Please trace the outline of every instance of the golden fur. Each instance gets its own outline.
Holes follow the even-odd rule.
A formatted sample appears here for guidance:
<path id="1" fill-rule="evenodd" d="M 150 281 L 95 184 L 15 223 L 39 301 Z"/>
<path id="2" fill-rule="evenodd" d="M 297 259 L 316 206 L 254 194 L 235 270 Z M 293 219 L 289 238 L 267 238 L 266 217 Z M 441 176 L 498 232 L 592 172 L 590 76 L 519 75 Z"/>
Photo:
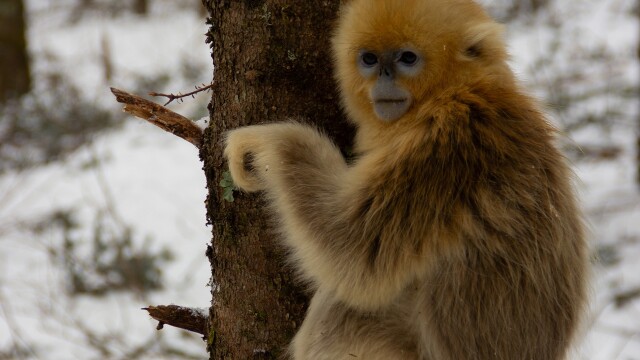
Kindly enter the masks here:
<path id="1" fill-rule="evenodd" d="M 337 76 L 346 112 L 358 128 L 356 140 L 357 160 L 348 165 L 334 144 L 317 130 L 294 122 L 246 127 L 229 132 L 225 153 L 235 185 L 246 191 L 264 191 L 276 216 L 295 265 L 316 290 L 306 318 L 290 349 L 295 360 L 319 359 L 546 360 L 564 359 L 576 331 L 585 302 L 587 253 L 582 220 L 570 184 L 571 174 L 563 158 L 553 144 L 555 132 L 530 98 L 521 92 L 508 66 L 499 24 L 494 23 L 477 4 L 469 0 L 353 0 L 343 9 L 333 42 Z M 357 52 L 363 48 L 380 51 L 407 46 L 417 49 L 425 56 L 425 67 L 417 78 L 396 80 L 415 97 L 410 110 L 398 120 L 386 123 L 376 118 L 368 94 L 373 81 L 362 77 L 356 67 Z"/>

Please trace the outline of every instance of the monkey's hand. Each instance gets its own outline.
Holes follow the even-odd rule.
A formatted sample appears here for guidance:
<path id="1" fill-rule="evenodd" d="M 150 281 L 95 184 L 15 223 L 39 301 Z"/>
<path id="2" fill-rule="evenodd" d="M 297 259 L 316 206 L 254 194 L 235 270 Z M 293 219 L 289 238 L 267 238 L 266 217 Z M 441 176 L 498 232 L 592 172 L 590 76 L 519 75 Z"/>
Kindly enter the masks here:
<path id="1" fill-rule="evenodd" d="M 231 175 L 236 185 L 242 190 L 249 192 L 268 190 L 273 193 L 280 194 L 287 193 L 291 187 L 299 183 L 305 186 L 311 186 L 319 191 L 327 186 L 312 186 L 318 182 L 325 185 L 338 174 L 346 171 L 346 164 L 336 146 L 325 136 L 312 127 L 292 122 L 281 123 L 243 127 L 229 132 L 226 139 L 226 147 L 224 153 L 228 161 Z"/>
<path id="2" fill-rule="evenodd" d="M 265 186 L 265 182 L 259 177 L 254 160 L 256 155 L 265 151 L 266 142 L 270 140 L 267 135 L 268 131 L 266 131 L 267 125 L 243 127 L 233 130 L 227 133 L 224 154 L 228 162 L 231 175 L 236 186 L 242 190 L 248 192 L 252 192 L 264 190 Z"/>

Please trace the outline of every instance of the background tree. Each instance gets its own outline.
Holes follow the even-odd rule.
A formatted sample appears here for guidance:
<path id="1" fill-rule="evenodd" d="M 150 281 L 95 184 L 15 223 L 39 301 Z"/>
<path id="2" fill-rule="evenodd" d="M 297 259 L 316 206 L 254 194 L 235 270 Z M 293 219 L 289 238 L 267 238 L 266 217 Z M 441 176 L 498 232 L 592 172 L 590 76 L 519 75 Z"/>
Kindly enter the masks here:
<path id="1" fill-rule="evenodd" d="M 30 76 L 25 29 L 24 7 L 22 0 L 3 0 L 0 4 L 0 102 L 9 98 L 18 96 L 27 92 L 30 87 Z"/>
<path id="2" fill-rule="evenodd" d="M 209 220 L 212 226 L 212 242 L 208 254 L 211 262 L 213 295 L 209 349 L 211 359 L 278 358 L 303 320 L 307 299 L 301 287 L 295 283 L 290 269 L 284 265 L 282 248 L 277 245 L 276 236 L 271 230 L 259 196 L 236 193 L 234 203 L 223 199 L 225 190 L 221 185 L 226 167 L 222 155 L 223 138 L 225 131 L 239 126 L 284 120 L 290 118 L 311 122 L 325 129 L 344 148 L 353 135 L 339 109 L 337 92 L 332 76 L 330 37 L 339 4 L 338 0 L 311 2 L 276 0 L 254 1 L 220 1 L 202 0 L 211 15 L 208 37 L 212 48 L 216 84 L 209 108 L 211 120 L 201 152 L 209 190 L 207 206 Z"/>
<path id="3" fill-rule="evenodd" d="M 636 140 L 636 183 L 640 189 L 640 112 L 637 117 Z M 637 1 L 635 5 L 635 11 L 638 21 L 640 21 L 640 1 Z M 638 60 L 640 60 L 640 35 L 638 41 L 638 45 L 636 49 L 636 55 Z M 640 111 L 640 106 L 639 109 Z"/>
<path id="4" fill-rule="evenodd" d="M 146 15 L 148 11 L 148 0 L 135 0 L 133 3 L 133 11 L 137 14 L 142 15 Z"/>

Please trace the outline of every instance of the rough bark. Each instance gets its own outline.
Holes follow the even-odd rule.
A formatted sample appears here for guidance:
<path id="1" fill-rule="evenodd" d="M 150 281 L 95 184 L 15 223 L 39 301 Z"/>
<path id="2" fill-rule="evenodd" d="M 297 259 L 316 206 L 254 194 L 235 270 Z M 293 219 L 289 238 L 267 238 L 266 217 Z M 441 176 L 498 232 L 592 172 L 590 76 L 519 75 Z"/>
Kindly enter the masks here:
<path id="1" fill-rule="evenodd" d="M 201 152 L 209 190 L 207 204 L 208 218 L 212 226 L 212 243 L 208 252 L 212 270 L 212 301 L 209 345 L 210 359 L 280 358 L 303 318 L 308 299 L 301 285 L 295 282 L 291 270 L 283 260 L 284 250 L 280 247 L 259 195 L 237 194 L 233 203 L 223 200 L 223 190 L 219 185 L 226 167 L 222 157 L 224 132 L 235 127 L 294 118 L 313 123 L 323 128 L 343 147 L 351 140 L 352 129 L 348 128 L 339 109 L 338 97 L 332 77 L 330 37 L 339 4 L 339 0 L 315 1 L 272 0 L 254 1 L 220 1 L 202 0 L 211 17 L 208 38 L 212 47 L 215 85 L 210 105 L 211 126 L 206 131 Z"/>
<path id="2" fill-rule="evenodd" d="M 25 31 L 26 27 L 24 13 L 24 9 L 22 0 L 4 0 L 0 2 L 0 102 L 26 93 L 30 87 L 30 74 Z"/>

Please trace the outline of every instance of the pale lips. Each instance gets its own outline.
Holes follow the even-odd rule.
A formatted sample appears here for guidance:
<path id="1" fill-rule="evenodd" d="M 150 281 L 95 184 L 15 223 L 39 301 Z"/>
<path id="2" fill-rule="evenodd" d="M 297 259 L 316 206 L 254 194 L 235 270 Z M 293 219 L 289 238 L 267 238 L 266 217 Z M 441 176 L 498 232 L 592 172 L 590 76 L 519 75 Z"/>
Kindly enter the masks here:
<path id="1" fill-rule="evenodd" d="M 392 121 L 397 119 L 401 117 L 407 111 L 411 104 L 410 100 L 406 98 L 402 98 L 400 99 L 381 99 L 375 100 L 373 104 L 374 110 L 377 116 L 381 119 L 385 121 Z"/>

